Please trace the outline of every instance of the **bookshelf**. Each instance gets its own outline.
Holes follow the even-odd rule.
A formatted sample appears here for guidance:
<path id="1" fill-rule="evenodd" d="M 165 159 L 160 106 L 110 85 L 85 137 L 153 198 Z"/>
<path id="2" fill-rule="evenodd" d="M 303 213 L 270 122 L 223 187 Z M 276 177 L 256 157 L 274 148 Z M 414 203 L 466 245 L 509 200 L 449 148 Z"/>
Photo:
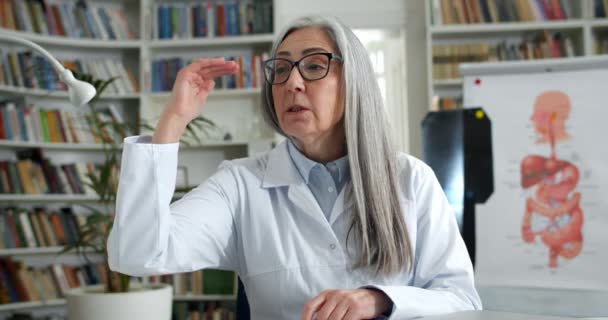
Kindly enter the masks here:
<path id="1" fill-rule="evenodd" d="M 481 62 L 491 60 L 501 60 L 526 58 L 526 54 L 534 51 L 533 47 L 538 46 L 541 53 L 535 59 L 576 56 L 590 56 L 600 54 L 608 54 L 608 19 L 606 13 L 607 2 L 603 0 L 572 0 L 546 1 L 550 7 L 543 7 L 543 1 L 537 0 L 512 1 L 470 0 L 451 2 L 440 0 L 427 0 L 426 13 L 426 25 L 427 53 L 428 95 L 432 110 L 458 107 L 462 97 L 462 83 L 457 70 L 459 62 Z M 497 4 L 503 5 L 495 8 L 494 16 L 491 12 L 492 6 Z M 560 8 L 551 6 L 559 2 Z"/>
<path id="2" fill-rule="evenodd" d="M 184 9 L 189 10 L 198 3 L 209 3 L 203 0 L 187 1 L 136 0 L 132 1 L 102 0 L 86 0 L 89 9 L 104 8 L 110 16 L 110 28 L 117 34 L 111 39 L 101 16 L 91 18 L 94 25 L 85 25 L 87 20 L 69 19 L 53 19 L 43 14 L 35 23 L 30 19 L 28 31 L 15 15 L 13 23 L 6 20 L 0 21 L 0 32 L 31 40 L 42 46 L 61 61 L 82 60 L 83 65 L 91 60 L 108 59 L 122 64 L 127 72 L 131 73 L 135 83 L 134 90 L 106 90 L 97 103 L 101 105 L 112 104 L 125 122 L 134 124 L 145 122 L 154 125 L 170 95 L 170 91 L 154 92 L 152 87 L 155 74 L 151 68 L 155 60 L 179 57 L 185 60 L 205 56 L 260 56 L 269 51 L 274 37 L 275 16 L 273 2 L 269 0 L 237 0 L 236 3 L 253 4 L 248 10 L 264 10 L 264 18 L 250 23 L 252 34 L 238 34 L 244 32 L 228 28 L 221 30 L 217 25 L 219 21 L 207 20 L 217 26 L 212 32 L 200 37 L 179 33 L 163 39 L 159 38 L 159 7 L 178 7 L 178 14 L 182 14 Z M 274 135 L 263 123 L 259 110 L 261 103 L 260 83 L 242 82 L 236 87 L 215 89 L 209 97 L 203 115 L 217 123 L 220 132 L 207 136 L 202 135 L 202 144 L 180 146 L 180 168 L 186 168 L 189 185 L 196 185 L 212 174 L 221 160 L 241 157 L 270 148 Z M 40 148 L 46 157 L 55 163 L 94 162 L 102 157 L 103 145 L 89 141 L 70 142 L 64 141 L 38 141 L 0 138 L 0 160 L 14 160 L 17 151 L 29 148 Z M 17 107 L 35 105 L 46 111 L 69 109 L 66 91 L 52 90 L 37 83 L 28 87 L 14 84 L 5 73 L 1 73 L 7 81 L 0 82 L 0 100 L 16 102 Z M 64 206 L 94 205 L 98 196 L 87 194 L 0 194 L 0 209 L 12 206 L 29 208 L 40 207 L 54 209 Z M 0 248 L 0 258 L 10 258 L 34 267 L 42 267 L 63 258 L 55 256 L 62 250 L 61 245 L 31 248 Z M 56 308 L 65 308 L 65 299 L 0 304 L 0 320 L 17 310 Z M 201 301 L 235 301 L 236 295 L 186 295 L 175 295 L 175 301 L 190 303 Z M 54 7 L 67 6 L 79 14 L 74 1 L 62 0 L 32 1 L 45 5 L 52 14 Z M 1 63 L 8 64 L 7 54 L 22 52 L 26 50 L 0 41 Z M 30 1 L 6 0 L 7 5 L 12 5 L 14 15 L 21 14 L 17 8 Z M 81 30 L 79 35 L 67 34 L 68 30 Z M 66 24 L 61 35 L 59 23 Z M 207 19 L 216 14 L 208 11 Z M 182 31 L 181 19 L 176 26 Z M 233 12 L 234 8 L 227 6 L 226 11 Z M 195 25 L 196 21 L 189 17 L 190 24 Z M 178 193 L 173 199 L 178 199 L 184 193 Z M 121 81 L 129 81 L 128 76 L 123 76 Z M 42 26 L 41 21 L 46 22 L 46 31 Z M 111 75 L 111 67 L 104 74 Z M 74 261 L 67 253 L 67 260 Z M 104 70 L 98 76 L 103 79 Z M 227 133 L 232 139 L 225 140 Z"/>

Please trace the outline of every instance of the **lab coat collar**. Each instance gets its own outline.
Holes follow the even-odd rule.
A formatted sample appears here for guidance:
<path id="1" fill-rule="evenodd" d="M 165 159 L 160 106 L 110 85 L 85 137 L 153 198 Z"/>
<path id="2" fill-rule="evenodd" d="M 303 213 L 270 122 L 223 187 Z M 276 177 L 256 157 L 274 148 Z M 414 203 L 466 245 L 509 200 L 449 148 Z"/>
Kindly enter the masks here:
<path id="1" fill-rule="evenodd" d="M 285 140 L 269 152 L 268 159 L 263 178 L 262 185 L 263 188 L 271 188 L 305 183 L 298 170 L 291 158 L 288 151 L 287 140 Z"/>
<path id="2" fill-rule="evenodd" d="M 286 140 L 269 152 L 262 183 L 262 188 L 268 188 L 289 186 L 289 198 L 321 222 L 328 223 L 314 197 L 291 158 L 289 154 L 287 142 Z M 351 182 L 348 182 L 342 189 L 334 205 L 329 221 L 330 225 L 334 223 L 343 212 L 349 209 L 353 206 L 353 202 L 352 197 L 346 196 L 347 190 L 351 189 Z M 299 198 L 299 202 L 294 200 Z"/>

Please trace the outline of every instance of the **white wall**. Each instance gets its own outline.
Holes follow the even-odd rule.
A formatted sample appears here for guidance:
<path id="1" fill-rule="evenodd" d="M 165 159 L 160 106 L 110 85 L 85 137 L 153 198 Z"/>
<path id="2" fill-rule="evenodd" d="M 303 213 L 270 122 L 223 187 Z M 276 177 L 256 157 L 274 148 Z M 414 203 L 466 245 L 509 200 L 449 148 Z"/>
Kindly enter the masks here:
<path id="1" fill-rule="evenodd" d="M 428 1 L 410 0 L 402 0 L 407 4 L 405 9 L 406 15 L 405 26 L 406 34 L 405 38 L 406 42 L 406 88 L 407 92 L 406 94 L 408 110 L 409 134 L 409 153 L 418 157 L 422 157 L 421 128 L 421 122 L 429 110 L 430 102 L 427 94 L 429 85 L 427 67 L 427 58 L 430 52 L 428 52 L 427 37 L 425 18 L 425 6 Z"/>

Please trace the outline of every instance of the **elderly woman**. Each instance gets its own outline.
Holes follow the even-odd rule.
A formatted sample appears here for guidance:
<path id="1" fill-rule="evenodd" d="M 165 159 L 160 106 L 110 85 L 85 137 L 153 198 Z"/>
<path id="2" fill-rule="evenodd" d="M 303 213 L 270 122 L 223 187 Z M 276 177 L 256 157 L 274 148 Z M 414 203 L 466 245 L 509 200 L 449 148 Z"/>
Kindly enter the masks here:
<path id="1" fill-rule="evenodd" d="M 205 268 L 216 268 L 236 271 L 244 283 L 253 319 L 371 319 L 386 316 L 397 319 L 482 308 L 474 286 L 472 266 L 449 205 L 431 169 L 419 160 L 395 151 L 379 89 L 366 51 L 351 30 L 335 20 L 315 17 L 296 20 L 279 35 L 272 49 L 272 58 L 265 61 L 264 112 L 270 125 L 288 139 L 267 153 L 249 158 L 223 162 L 215 174 L 180 200 L 170 205 L 175 183 L 179 139 L 188 123 L 200 113 L 216 77 L 235 73 L 235 62 L 219 59 L 199 59 L 180 71 L 175 82 L 172 96 L 152 137 L 130 137 L 125 140 L 116 219 L 108 242 L 110 267 L 114 270 L 132 275 L 187 272 Z"/>

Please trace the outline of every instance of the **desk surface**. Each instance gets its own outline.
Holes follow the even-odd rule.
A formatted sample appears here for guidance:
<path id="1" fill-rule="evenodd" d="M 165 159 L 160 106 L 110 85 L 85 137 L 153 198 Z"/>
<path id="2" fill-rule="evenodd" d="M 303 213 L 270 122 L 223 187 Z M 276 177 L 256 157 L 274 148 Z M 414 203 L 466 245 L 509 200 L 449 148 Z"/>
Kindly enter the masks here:
<path id="1" fill-rule="evenodd" d="M 522 314 L 535 314 L 559 316 L 563 317 L 586 318 L 593 319 L 593 317 L 603 317 L 608 320 L 608 291 L 594 291 L 541 288 L 518 288 L 496 287 L 478 287 L 478 291 L 481 297 L 484 310 L 519 313 Z"/>
<path id="2" fill-rule="evenodd" d="M 588 320 L 595 319 L 604 319 L 608 320 L 608 317 L 602 318 L 577 318 L 567 317 L 547 316 L 530 314 L 490 311 L 464 311 L 450 314 L 416 318 L 422 320 L 561 320 L 584 319 Z"/>

